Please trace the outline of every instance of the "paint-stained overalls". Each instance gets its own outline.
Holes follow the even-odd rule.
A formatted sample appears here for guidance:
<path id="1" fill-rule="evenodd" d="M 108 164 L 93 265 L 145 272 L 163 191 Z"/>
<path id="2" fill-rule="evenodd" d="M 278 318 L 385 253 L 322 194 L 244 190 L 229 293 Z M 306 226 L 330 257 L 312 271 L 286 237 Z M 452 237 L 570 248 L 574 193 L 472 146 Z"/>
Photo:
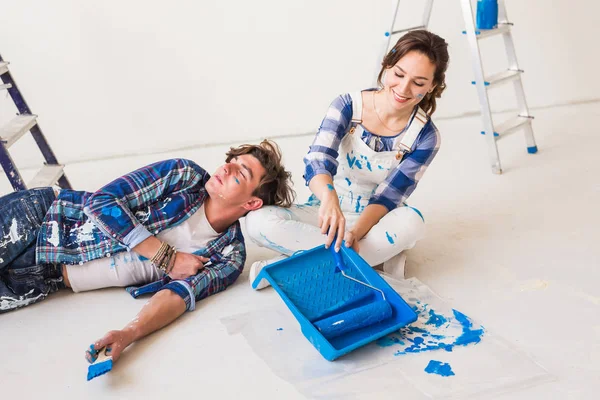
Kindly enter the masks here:
<path id="1" fill-rule="evenodd" d="M 333 180 L 340 202 L 341 208 L 346 218 L 346 230 L 354 225 L 378 186 L 401 161 L 397 150 L 377 152 L 361 140 L 362 130 L 362 98 L 360 92 L 352 95 L 353 117 L 348 132 L 341 141 L 338 153 L 338 168 Z M 246 228 L 252 240 L 260 246 L 265 247 L 289 256 L 299 250 L 304 250 L 324 244 L 324 238 L 318 227 L 319 200 L 313 195 L 305 205 L 295 205 L 288 209 L 270 206 L 251 212 L 246 218 Z M 424 221 L 419 211 L 409 206 L 401 206 L 387 213 L 360 241 L 360 255 L 372 266 L 383 263 L 404 250 L 411 248 L 424 237 L 425 229 Z M 411 149 L 427 118 L 426 114 L 419 108 L 419 118 L 414 118 L 408 127 L 398 139 L 403 149 Z"/>

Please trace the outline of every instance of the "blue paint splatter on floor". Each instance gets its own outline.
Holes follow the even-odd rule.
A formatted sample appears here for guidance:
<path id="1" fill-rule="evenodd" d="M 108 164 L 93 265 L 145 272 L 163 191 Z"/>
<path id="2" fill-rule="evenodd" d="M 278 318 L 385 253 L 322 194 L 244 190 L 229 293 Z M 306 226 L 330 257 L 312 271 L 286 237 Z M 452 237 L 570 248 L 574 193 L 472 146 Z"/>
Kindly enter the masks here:
<path id="1" fill-rule="evenodd" d="M 432 374 L 436 374 L 444 377 L 453 376 L 455 375 L 451 368 L 449 364 L 434 360 L 430 360 L 430 361 L 426 368 L 425 367 L 425 372 Z"/>
<path id="2" fill-rule="evenodd" d="M 430 314 L 429 320 L 425 323 L 428 325 L 434 325 L 437 327 L 439 327 L 448 322 L 446 318 L 443 315 L 437 314 L 432 310 L 429 310 L 429 316 Z"/>
<path id="3" fill-rule="evenodd" d="M 464 346 L 473 343 L 479 343 L 484 332 L 483 326 L 479 329 L 472 329 L 472 323 L 470 319 L 465 315 L 458 311 L 453 309 L 454 316 L 456 320 L 460 322 L 463 328 L 463 332 L 461 336 L 456 340 L 456 345 Z"/>
<path id="4" fill-rule="evenodd" d="M 398 331 L 376 341 L 379 346 L 384 347 L 396 346 L 401 347 L 393 354 L 397 356 L 407 354 L 441 349 L 451 352 L 455 346 L 464 346 L 479 343 L 485 332 L 482 326 L 474 327 L 472 321 L 459 311 L 452 309 L 452 315 L 445 315 L 429 308 L 429 304 L 421 302 L 415 299 L 409 300 L 411 307 L 418 315 L 418 319 L 412 324 L 402 328 Z"/>
<path id="5" fill-rule="evenodd" d="M 394 244 L 394 241 L 390 234 L 386 231 L 386 235 L 387 239 L 390 244 Z"/>

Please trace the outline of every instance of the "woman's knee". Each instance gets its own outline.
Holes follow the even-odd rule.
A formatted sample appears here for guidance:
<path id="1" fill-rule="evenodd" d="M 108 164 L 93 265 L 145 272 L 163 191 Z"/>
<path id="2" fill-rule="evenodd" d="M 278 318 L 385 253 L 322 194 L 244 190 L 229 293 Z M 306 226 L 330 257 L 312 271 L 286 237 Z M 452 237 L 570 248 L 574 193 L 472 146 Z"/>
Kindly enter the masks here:
<path id="1" fill-rule="evenodd" d="M 274 236 L 272 235 L 276 228 L 278 223 L 287 219 L 285 213 L 281 207 L 273 206 L 267 206 L 251 212 L 245 217 L 246 230 L 251 240 L 257 244 L 264 247 L 266 245 L 265 236 Z"/>

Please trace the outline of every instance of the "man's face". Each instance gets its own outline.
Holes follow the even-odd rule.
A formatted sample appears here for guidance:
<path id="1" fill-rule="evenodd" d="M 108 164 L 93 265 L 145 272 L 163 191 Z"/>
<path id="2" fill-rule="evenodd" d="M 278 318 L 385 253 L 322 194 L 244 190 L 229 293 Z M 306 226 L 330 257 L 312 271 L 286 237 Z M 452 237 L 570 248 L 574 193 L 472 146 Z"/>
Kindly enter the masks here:
<path id="1" fill-rule="evenodd" d="M 206 189 L 213 200 L 221 202 L 234 207 L 240 206 L 248 210 L 256 209 L 262 207 L 262 200 L 252 194 L 259 184 L 261 179 L 266 172 L 261 163 L 253 156 L 246 154 L 238 157 L 234 157 L 231 161 L 218 168 L 206 184 Z"/>

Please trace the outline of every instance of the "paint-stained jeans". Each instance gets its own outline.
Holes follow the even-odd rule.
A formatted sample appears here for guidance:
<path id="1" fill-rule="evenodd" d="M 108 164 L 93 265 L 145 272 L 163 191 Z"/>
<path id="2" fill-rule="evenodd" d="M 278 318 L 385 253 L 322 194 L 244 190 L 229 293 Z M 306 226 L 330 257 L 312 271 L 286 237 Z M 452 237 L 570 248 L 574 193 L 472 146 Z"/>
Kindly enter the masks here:
<path id="1" fill-rule="evenodd" d="M 8 311 L 34 303 L 43 299 L 50 293 L 64 287 L 60 266 L 48 264 L 36 265 L 35 258 L 35 250 L 38 231 L 48 209 L 56 197 L 52 188 L 39 188 L 16 192 L 0 197 L 0 313 Z"/>

